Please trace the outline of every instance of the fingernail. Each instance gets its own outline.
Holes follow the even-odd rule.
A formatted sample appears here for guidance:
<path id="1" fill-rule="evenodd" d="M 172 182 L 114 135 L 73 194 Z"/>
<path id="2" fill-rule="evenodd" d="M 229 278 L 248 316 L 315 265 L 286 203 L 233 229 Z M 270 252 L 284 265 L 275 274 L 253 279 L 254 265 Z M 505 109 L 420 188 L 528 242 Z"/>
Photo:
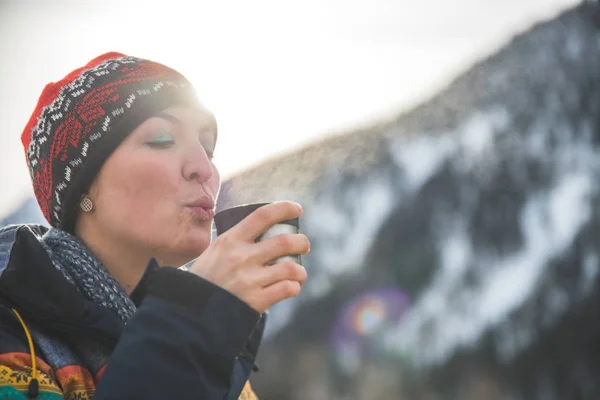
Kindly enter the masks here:
<path id="1" fill-rule="evenodd" d="M 301 204 L 297 203 L 294 203 L 297 208 L 300 212 L 303 212 L 303 208 Z"/>

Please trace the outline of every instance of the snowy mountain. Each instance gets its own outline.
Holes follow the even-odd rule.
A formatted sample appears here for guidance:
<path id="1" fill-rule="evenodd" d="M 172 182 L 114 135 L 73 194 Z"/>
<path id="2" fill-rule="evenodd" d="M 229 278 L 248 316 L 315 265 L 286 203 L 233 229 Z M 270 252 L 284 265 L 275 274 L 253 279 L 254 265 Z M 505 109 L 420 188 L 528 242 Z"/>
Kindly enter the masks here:
<path id="1" fill-rule="evenodd" d="M 223 185 L 220 209 L 241 203 L 291 198 L 307 205 L 301 226 L 313 243 L 311 254 L 304 258 L 310 277 L 299 299 L 280 304 L 271 311 L 269 339 L 261 353 L 265 371 L 277 371 L 276 383 L 268 373 L 256 375 L 257 386 L 265 398 L 316 398 L 373 399 L 377 398 L 594 399 L 600 397 L 599 309 L 599 238 L 600 224 L 599 198 L 600 158 L 600 23 L 598 2 L 586 2 L 553 21 L 539 25 L 515 39 L 500 52 L 479 63 L 433 99 L 389 122 L 329 139 L 235 177 Z"/>
<path id="2" fill-rule="evenodd" d="M 11 224 L 21 224 L 26 223 L 48 225 L 39 207 L 35 198 L 31 197 L 25 201 L 15 210 L 9 215 L 0 220 L 0 227 Z"/>

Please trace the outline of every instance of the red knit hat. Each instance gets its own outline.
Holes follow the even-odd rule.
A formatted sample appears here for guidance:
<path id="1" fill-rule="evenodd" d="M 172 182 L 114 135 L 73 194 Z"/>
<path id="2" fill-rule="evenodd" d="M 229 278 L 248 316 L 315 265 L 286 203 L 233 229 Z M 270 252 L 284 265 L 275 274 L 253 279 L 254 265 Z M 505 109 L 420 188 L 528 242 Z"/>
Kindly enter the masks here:
<path id="1" fill-rule="evenodd" d="M 73 232 L 80 197 L 87 191 L 104 162 L 130 132 L 145 120 L 163 109 L 176 105 L 200 107 L 195 92 L 187 79 L 178 72 L 159 63 L 112 52 L 97 57 L 86 65 L 68 74 L 64 79 L 46 86 L 30 119 L 21 136 L 37 200 L 45 217 L 51 225 Z"/>

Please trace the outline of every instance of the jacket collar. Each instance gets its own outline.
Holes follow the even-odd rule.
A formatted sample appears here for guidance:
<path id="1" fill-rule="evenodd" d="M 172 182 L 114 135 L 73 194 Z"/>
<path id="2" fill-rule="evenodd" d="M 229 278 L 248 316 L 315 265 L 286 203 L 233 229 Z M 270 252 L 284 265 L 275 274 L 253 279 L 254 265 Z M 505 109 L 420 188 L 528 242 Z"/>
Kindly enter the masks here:
<path id="1" fill-rule="evenodd" d="M 116 341 L 120 335 L 124 325 L 116 314 L 97 305 L 84 297 L 55 267 L 40 242 L 42 236 L 48 229 L 39 225 L 12 225 L 0 230 L 0 303 L 6 306 L 18 309 L 23 316 L 41 328 L 71 334 L 86 334 L 104 340 Z"/>

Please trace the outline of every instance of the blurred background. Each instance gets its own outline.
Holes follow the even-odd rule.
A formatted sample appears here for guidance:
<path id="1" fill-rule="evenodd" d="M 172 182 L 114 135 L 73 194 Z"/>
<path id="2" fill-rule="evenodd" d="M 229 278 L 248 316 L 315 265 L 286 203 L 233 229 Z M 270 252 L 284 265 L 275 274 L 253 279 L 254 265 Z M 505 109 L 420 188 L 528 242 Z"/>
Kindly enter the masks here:
<path id="1" fill-rule="evenodd" d="M 595 208 L 600 199 L 600 5 L 595 1 L 555 0 L 503 1 L 499 0 L 411 1 L 399 0 L 211 1 L 15 1 L 0 0 L 0 118 L 0 224 L 43 221 L 32 194 L 19 136 L 44 86 L 105 51 L 117 51 L 162 62 L 182 72 L 194 83 L 202 100 L 216 113 L 220 128 L 215 162 L 225 176 L 218 209 L 249 202 L 292 199 L 305 205 L 301 229 L 311 238 L 312 250 L 303 260 L 310 276 L 300 297 L 273 306 L 252 383 L 261 400 L 299 399 L 600 399 L 600 210 Z"/>

